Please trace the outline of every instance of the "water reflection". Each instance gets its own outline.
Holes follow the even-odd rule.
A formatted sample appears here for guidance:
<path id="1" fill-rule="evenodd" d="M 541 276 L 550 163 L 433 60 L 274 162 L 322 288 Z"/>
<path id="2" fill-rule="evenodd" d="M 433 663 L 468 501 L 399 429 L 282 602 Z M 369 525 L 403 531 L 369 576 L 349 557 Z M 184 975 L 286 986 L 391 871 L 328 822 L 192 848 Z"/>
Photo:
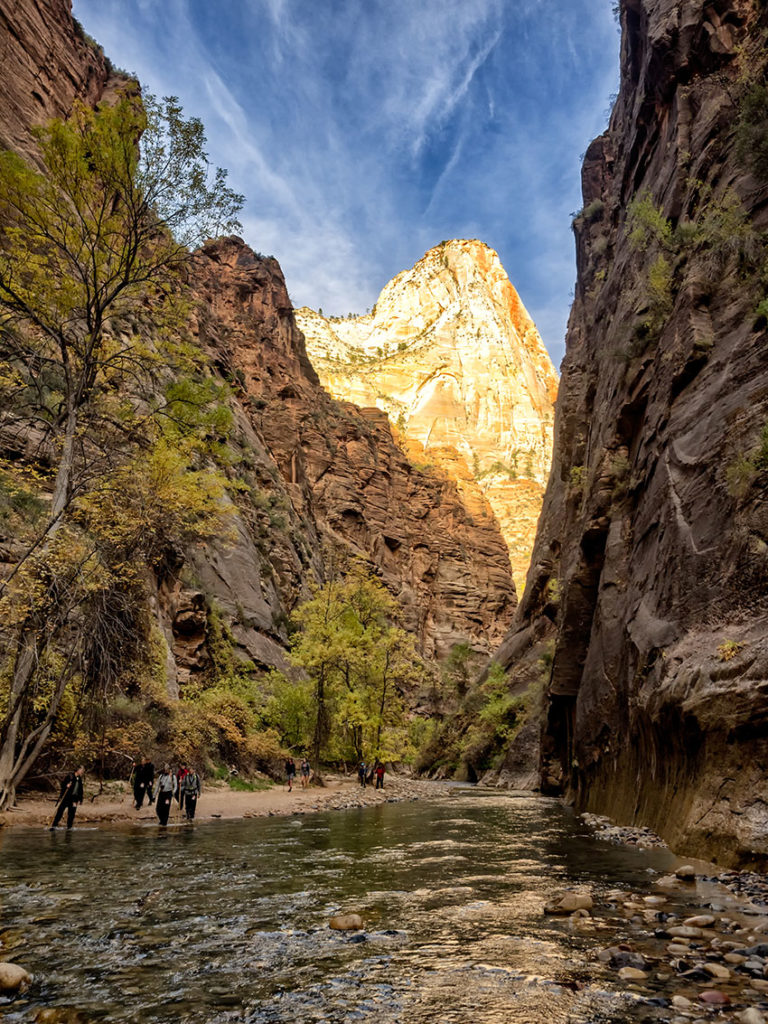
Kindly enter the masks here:
<path id="1" fill-rule="evenodd" d="M 82 830 L 66 835 L 17 830 L 0 835 L 5 956 L 31 969 L 38 979 L 27 1001 L 5 1007 L 7 1021 L 32 1021 L 41 1007 L 77 1006 L 84 1020 L 160 1022 L 338 1022 L 523 1024 L 652 1019 L 633 997 L 612 992 L 616 979 L 593 956 L 608 939 L 578 935 L 565 921 L 542 917 L 542 904 L 554 889 L 571 882 L 648 891 L 653 870 L 667 869 L 671 855 L 612 847 L 591 839 L 578 821 L 556 802 L 538 798 L 472 794 L 449 791 L 439 802 L 393 805 L 289 819 L 256 819 L 159 830 L 156 826 Z M 327 921 L 337 911 L 361 912 L 369 925 L 365 936 L 329 931 Z"/>

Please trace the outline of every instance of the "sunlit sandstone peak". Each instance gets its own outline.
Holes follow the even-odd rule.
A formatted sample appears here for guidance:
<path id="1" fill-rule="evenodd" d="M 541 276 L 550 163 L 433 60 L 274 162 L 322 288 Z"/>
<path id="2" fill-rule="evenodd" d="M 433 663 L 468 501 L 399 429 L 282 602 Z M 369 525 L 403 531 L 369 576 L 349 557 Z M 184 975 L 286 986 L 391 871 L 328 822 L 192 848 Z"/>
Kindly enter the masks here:
<path id="1" fill-rule="evenodd" d="M 553 439 L 553 407 L 558 385 L 557 375 L 535 326 L 506 273 L 496 252 L 477 240 L 451 240 L 432 248 L 412 269 L 402 272 L 386 285 L 371 313 L 363 316 L 330 319 L 305 307 L 296 311 L 297 321 L 306 338 L 308 354 L 326 388 L 337 398 L 385 410 L 410 449 L 414 460 L 437 462 L 457 480 L 473 475 L 485 492 L 508 544 L 516 583 L 521 590 L 530 557 L 544 487 L 549 473 Z"/>

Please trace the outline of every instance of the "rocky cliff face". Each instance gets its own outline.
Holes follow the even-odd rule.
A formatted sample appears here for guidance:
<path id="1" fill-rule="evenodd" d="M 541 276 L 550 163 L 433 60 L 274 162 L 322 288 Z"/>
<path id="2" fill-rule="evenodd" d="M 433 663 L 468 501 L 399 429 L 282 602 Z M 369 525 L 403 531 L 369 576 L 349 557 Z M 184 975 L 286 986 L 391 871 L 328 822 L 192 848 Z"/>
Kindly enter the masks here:
<path id="1" fill-rule="evenodd" d="M 13 149 L 28 159 L 35 160 L 38 155 L 29 128 L 54 118 L 68 115 L 75 100 L 96 104 L 116 81 L 125 82 L 123 75 L 114 75 L 101 50 L 87 38 L 72 17 L 70 0 L 37 0 L 27 3 L 20 0 L 0 0 L 0 66 L 3 78 L 3 106 L 0 115 L 0 148 Z"/>
<path id="2" fill-rule="evenodd" d="M 506 548 L 489 505 L 468 473 L 456 483 L 437 467 L 414 467 L 407 452 L 396 443 L 386 414 L 375 408 L 360 409 L 350 403 L 333 401 L 320 385 L 305 350 L 277 261 L 258 257 L 237 238 L 212 243 L 203 250 L 197 281 L 203 309 L 198 322 L 199 336 L 223 371 L 238 383 L 240 408 L 276 469 L 282 505 L 293 550 L 303 550 L 306 567 L 315 556 L 322 565 L 321 538 L 370 560 L 406 608 L 407 621 L 427 655 L 445 655 L 454 644 L 468 641 L 476 650 L 488 650 L 504 633 L 516 604 Z M 271 564 L 294 592 L 301 587 L 301 566 L 270 555 Z"/>
<path id="3" fill-rule="evenodd" d="M 622 86 L 607 132 L 590 145 L 583 167 L 584 209 L 574 222 L 579 273 L 556 414 L 554 463 L 522 608 L 497 658 L 514 669 L 556 631 L 542 759 L 545 788 L 570 793 L 579 805 L 652 826 L 678 848 L 735 863 L 768 863 L 768 790 L 764 768 L 768 755 L 768 515 L 765 502 L 768 459 L 768 337 L 766 333 L 768 190 L 766 171 L 768 116 L 764 99 L 768 19 L 764 5 L 745 0 L 622 0 Z"/>
<path id="4" fill-rule="evenodd" d="M 306 338 L 308 351 L 322 381 L 334 397 L 384 410 L 413 448 L 414 459 L 433 461 L 463 487 L 473 478 L 489 501 L 509 547 L 516 582 L 522 586 L 529 563 L 543 491 L 550 469 L 557 375 L 535 327 L 495 252 L 477 240 L 452 240 L 433 248 L 411 269 L 403 272 L 386 285 L 369 315 L 349 318 L 326 318 L 306 308 L 297 311 L 297 321 Z"/>

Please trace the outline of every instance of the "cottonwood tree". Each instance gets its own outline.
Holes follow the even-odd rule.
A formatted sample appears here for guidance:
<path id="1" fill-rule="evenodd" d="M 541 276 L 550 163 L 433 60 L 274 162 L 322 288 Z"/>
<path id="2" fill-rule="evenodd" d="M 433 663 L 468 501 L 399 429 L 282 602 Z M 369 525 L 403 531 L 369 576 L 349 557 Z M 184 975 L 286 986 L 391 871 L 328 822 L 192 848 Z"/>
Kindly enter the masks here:
<path id="1" fill-rule="evenodd" d="M 292 614 L 301 630 L 294 635 L 290 659 L 306 681 L 293 682 L 281 679 L 272 713 L 278 726 L 282 719 L 307 723 L 303 741 L 311 750 L 316 776 L 320 778 L 320 762 L 324 755 L 357 759 L 385 759 L 399 756 L 402 752 L 405 717 L 403 694 L 424 677 L 426 671 L 416 651 L 413 637 L 398 624 L 401 613 L 397 602 L 363 562 L 355 561 L 346 574 L 315 588 L 313 596 Z"/>
<path id="2" fill-rule="evenodd" d="M 88 625 L 96 606 L 123 588 L 135 562 L 156 557 L 155 540 L 169 530 L 181 539 L 213 532 L 222 482 L 209 472 L 195 481 L 206 438 L 217 432 L 224 414 L 199 352 L 183 340 L 182 326 L 189 311 L 184 280 L 193 247 L 207 238 L 237 229 L 242 198 L 227 186 L 225 171 L 209 166 L 202 122 L 184 118 L 175 98 L 157 99 L 126 94 L 95 109 L 77 103 L 69 120 L 55 120 L 35 130 L 43 168 L 40 172 L 12 152 L 0 153 L 0 390 L 3 401 L 0 436 L 6 459 L 0 465 L 6 510 L 24 521 L 14 537 L 14 561 L 0 589 L 5 654 L 0 687 L 0 809 L 9 804 L 51 728 L 69 678 L 82 667 Z M 160 478 L 173 481 L 170 513 L 148 499 Z M 111 612 L 108 606 L 97 619 L 102 632 Z"/>

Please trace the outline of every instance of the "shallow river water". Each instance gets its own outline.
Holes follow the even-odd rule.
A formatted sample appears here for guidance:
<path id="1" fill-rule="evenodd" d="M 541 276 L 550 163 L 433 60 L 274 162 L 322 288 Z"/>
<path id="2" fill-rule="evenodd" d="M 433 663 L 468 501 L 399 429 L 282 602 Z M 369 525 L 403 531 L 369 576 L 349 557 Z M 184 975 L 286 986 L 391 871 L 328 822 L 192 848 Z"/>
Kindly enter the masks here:
<path id="1" fill-rule="evenodd" d="M 647 895 L 657 875 L 678 863 L 670 853 L 613 846 L 592 837 L 584 825 L 556 801 L 535 797 L 447 790 L 441 799 L 292 817 L 201 823 L 162 830 L 156 825 L 76 829 L 71 833 L 16 829 L 0 833 L 0 887 L 4 949 L 0 958 L 18 962 L 36 975 L 28 996 L 0 1007 L 4 1021 L 33 1021 L 42 1007 L 76 1007 L 81 1021 L 202 1022 L 380 1022 L 384 1024 L 521 1024 L 655 1020 L 663 1012 L 634 996 L 594 954 L 620 938 L 607 916 L 599 933 L 581 934 L 569 920 L 543 916 L 543 901 L 566 886 L 588 887 L 597 899 L 615 888 Z M 338 911 L 361 913 L 367 922 L 365 935 L 330 931 L 327 920 Z"/>

